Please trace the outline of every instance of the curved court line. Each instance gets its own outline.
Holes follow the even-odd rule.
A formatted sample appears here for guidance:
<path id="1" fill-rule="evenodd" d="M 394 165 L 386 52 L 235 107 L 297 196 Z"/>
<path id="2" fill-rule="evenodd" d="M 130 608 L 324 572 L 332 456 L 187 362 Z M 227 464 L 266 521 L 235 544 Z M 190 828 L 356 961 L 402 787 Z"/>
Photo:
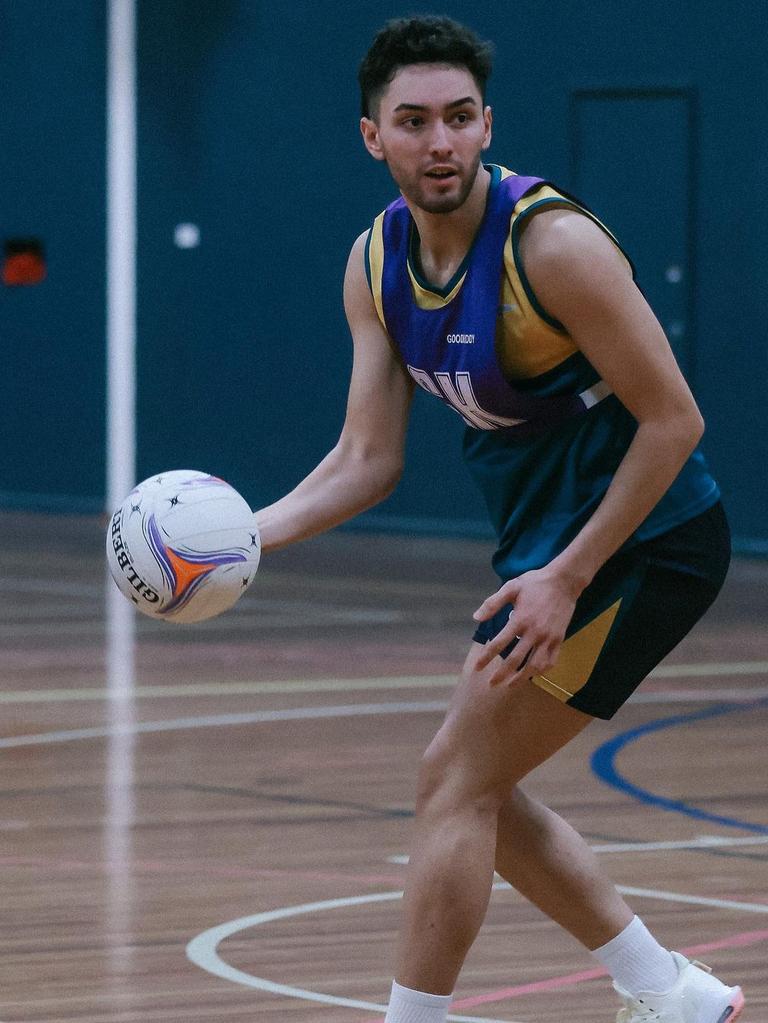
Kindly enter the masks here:
<path id="1" fill-rule="evenodd" d="M 760 699 L 749 703 L 725 704 L 690 713 L 655 720 L 617 735 L 593 751 L 590 763 L 593 772 L 600 780 L 639 801 L 694 818 L 763 835 L 768 835 L 768 826 L 757 824 L 739 819 L 702 810 L 684 801 L 667 798 L 636 785 L 621 774 L 615 763 L 617 754 L 627 746 L 646 735 L 659 731 L 755 708 L 768 707 L 768 699 Z"/>
<path id="2" fill-rule="evenodd" d="M 402 890 L 341 898 L 285 907 L 237 919 L 209 929 L 191 940 L 187 946 L 186 953 L 190 961 L 202 969 L 223 979 L 271 993 L 318 1003 L 358 1009 L 385 1014 L 388 1006 L 359 1000 L 324 994 L 274 982 L 244 972 L 230 965 L 218 955 L 217 946 L 226 938 L 241 931 L 273 921 L 310 913 L 365 904 L 399 900 L 403 894 Z M 509 1021 L 491 1020 L 473 1016 L 450 1015 L 447 1019 L 460 1023 L 509 1023 Z"/>
<path id="3" fill-rule="evenodd" d="M 97 727 L 0 738 L 0 749 L 6 749 L 126 735 L 234 725 L 325 718 L 443 711 L 447 705 L 445 701 L 412 702 L 304 708 L 185 718 L 137 723 L 118 727 Z M 206 932 L 190 942 L 187 952 L 193 962 L 212 973 L 240 984 L 308 1000 L 385 1013 L 386 1006 L 323 995 L 253 977 L 226 964 L 216 953 L 216 945 L 228 935 L 246 927 L 278 918 L 275 913 L 285 916 L 339 906 L 399 898 L 402 893 L 394 892 L 312 904 L 241 919 Z M 768 827 L 709 814 L 675 801 L 667 800 L 630 784 L 616 771 L 613 761 L 619 750 L 645 733 L 694 721 L 768 704 L 768 698 L 755 701 L 715 707 L 697 713 L 660 720 L 618 736 L 598 749 L 592 757 L 593 770 L 601 779 L 642 800 L 696 817 L 768 835 Z M 768 906 L 637 889 L 618 889 L 626 894 L 759 913 L 768 913 Z M 448 1018 L 458 1023 L 506 1023 L 510 1022 L 452 1015 Z M 206 946 L 204 939 L 212 934 L 219 935 L 212 948 Z M 510 887 L 504 883 L 493 887 L 504 888 Z"/>
<path id="4" fill-rule="evenodd" d="M 135 723 L 125 726 L 78 729 L 0 738 L 0 749 L 6 749 L 135 734 L 295 720 L 403 713 L 438 712 L 445 709 L 446 701 L 413 702 L 304 708 L 209 716 Z M 386 1012 L 386 1006 L 317 993 L 274 983 L 240 971 L 221 960 L 216 951 L 217 944 L 232 933 L 270 920 L 329 908 L 401 898 L 401 892 L 391 892 L 292 907 L 238 920 L 207 931 L 190 942 L 186 951 L 190 960 L 209 972 L 240 984 L 301 999 L 376 1012 Z M 704 813 L 681 803 L 664 799 L 632 785 L 620 776 L 612 761 L 621 748 L 645 733 L 697 720 L 768 704 L 768 698 L 756 701 L 715 707 L 693 714 L 675 716 L 623 734 L 600 747 L 592 757 L 593 770 L 603 780 L 642 799 L 701 818 L 768 834 L 768 828 Z M 626 894 L 756 913 L 768 913 L 768 906 L 705 898 L 633 888 L 618 889 Z M 452 1015 L 448 1018 L 457 1023 L 508 1023 L 510 1022 Z M 510 888 L 505 882 L 493 888 Z"/>
<path id="5" fill-rule="evenodd" d="M 386 1014 L 387 1006 L 331 995 L 273 982 L 235 968 L 222 959 L 218 952 L 218 945 L 227 938 L 242 931 L 267 923 L 301 915 L 335 909 L 398 900 L 403 896 L 401 890 L 320 901 L 281 908 L 241 918 L 213 927 L 198 935 L 187 944 L 186 954 L 190 961 L 206 972 L 241 985 L 302 1000 Z M 763 914 L 768 914 L 768 905 L 739 902 L 650 889 L 617 886 L 620 892 L 638 897 Z M 604 975 L 604 970 L 592 970 L 522 985 L 497 992 L 457 1001 L 456 1007 L 469 1008 L 475 1005 L 569 985 Z M 689 950 L 690 952 L 741 945 L 768 939 L 768 930 L 741 934 Z M 488 1020 L 451 1014 L 448 1018 L 456 1023 L 509 1023 L 509 1021 Z M 513 890 L 506 881 L 493 884 L 493 890 Z"/>

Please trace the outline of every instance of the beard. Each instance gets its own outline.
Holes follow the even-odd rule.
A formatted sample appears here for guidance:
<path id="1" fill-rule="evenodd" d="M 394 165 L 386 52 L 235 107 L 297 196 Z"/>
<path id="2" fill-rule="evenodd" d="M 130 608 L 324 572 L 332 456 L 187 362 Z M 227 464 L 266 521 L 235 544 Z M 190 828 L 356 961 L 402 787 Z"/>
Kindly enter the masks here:
<path id="1" fill-rule="evenodd" d="M 390 172 L 404 197 L 420 209 L 431 214 L 449 214 L 460 208 L 466 201 L 474 185 L 481 162 L 481 153 L 478 153 L 468 170 L 448 179 L 452 186 L 448 194 L 439 195 L 426 183 L 423 175 L 412 179 L 405 174 L 401 175 L 389 164 Z M 458 190 L 454 189 L 458 181 Z"/>

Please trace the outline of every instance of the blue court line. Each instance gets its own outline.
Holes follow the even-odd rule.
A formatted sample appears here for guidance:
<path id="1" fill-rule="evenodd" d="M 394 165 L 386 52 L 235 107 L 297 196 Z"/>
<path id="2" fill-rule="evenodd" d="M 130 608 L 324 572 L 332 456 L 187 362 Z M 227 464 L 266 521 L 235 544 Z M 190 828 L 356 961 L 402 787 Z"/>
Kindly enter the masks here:
<path id="1" fill-rule="evenodd" d="M 719 704 L 700 711 L 654 720 L 642 726 L 619 734 L 596 749 L 591 758 L 591 767 L 596 776 L 608 785 L 642 802 L 697 819 L 740 829 L 757 834 L 768 834 L 768 826 L 707 812 L 682 801 L 670 799 L 635 785 L 621 774 L 615 763 L 616 756 L 624 748 L 647 734 L 737 712 L 746 712 L 751 709 L 768 707 L 768 698 L 753 701 L 736 703 Z"/>

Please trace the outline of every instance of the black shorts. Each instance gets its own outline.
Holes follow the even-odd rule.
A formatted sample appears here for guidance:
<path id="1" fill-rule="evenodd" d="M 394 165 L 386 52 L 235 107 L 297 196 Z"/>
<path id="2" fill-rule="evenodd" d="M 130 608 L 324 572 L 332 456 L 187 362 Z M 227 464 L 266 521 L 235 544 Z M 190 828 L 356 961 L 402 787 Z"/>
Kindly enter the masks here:
<path id="1" fill-rule="evenodd" d="M 642 681 L 687 634 L 714 601 L 726 577 L 731 553 L 730 530 L 720 501 L 705 512 L 663 534 L 616 553 L 600 569 L 578 600 L 556 664 L 545 676 L 535 676 L 534 682 L 567 704 L 597 718 L 610 719 Z M 481 645 L 493 639 L 508 621 L 511 603 L 478 627 L 473 638 Z M 515 643 L 501 652 L 507 657 Z"/>

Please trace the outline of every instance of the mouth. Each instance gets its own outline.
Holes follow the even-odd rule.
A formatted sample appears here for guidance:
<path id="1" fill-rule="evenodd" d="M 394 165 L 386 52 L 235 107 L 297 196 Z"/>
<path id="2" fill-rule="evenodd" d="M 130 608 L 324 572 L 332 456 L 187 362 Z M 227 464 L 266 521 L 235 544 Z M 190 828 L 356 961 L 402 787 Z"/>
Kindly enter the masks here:
<path id="1" fill-rule="evenodd" d="M 425 176 L 429 177 L 435 180 L 445 181 L 456 176 L 457 174 L 456 170 L 452 168 L 443 168 L 440 167 L 434 168 L 426 172 Z"/>

